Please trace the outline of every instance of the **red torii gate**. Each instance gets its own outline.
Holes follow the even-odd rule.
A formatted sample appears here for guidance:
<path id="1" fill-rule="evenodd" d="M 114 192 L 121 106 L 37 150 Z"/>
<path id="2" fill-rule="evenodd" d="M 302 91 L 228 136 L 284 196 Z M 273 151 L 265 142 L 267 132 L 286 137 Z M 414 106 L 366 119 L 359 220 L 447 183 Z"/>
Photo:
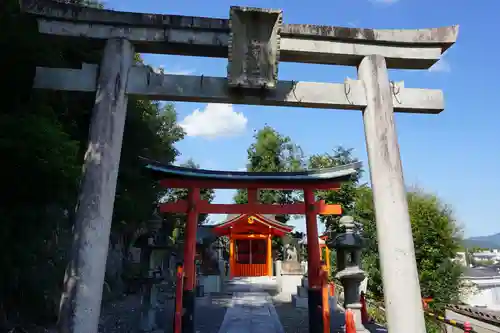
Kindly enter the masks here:
<path id="1" fill-rule="evenodd" d="M 306 220 L 308 263 L 308 279 L 309 285 L 308 296 L 310 332 L 323 332 L 323 328 L 329 327 L 329 323 L 324 323 L 327 317 L 323 314 L 329 312 L 328 301 L 324 302 L 322 294 L 323 283 L 317 223 L 317 215 L 341 215 L 341 206 L 328 204 L 323 201 L 315 201 L 314 190 L 338 190 L 342 182 L 347 180 L 361 168 L 361 162 L 326 169 L 284 173 L 263 172 L 217 171 L 187 168 L 162 164 L 156 161 L 144 159 L 146 166 L 160 182 L 161 186 L 167 188 L 188 188 L 188 196 L 186 200 L 164 203 L 160 205 L 160 211 L 166 213 L 187 213 L 184 249 L 184 269 L 185 277 L 182 301 L 184 309 L 182 316 L 182 324 L 183 332 L 194 333 L 195 283 L 195 254 L 198 214 L 305 214 Z M 200 192 L 202 188 L 223 189 L 248 189 L 248 204 L 212 204 L 200 199 Z M 258 193 L 260 189 L 299 190 L 304 190 L 304 202 L 280 205 L 268 204 L 262 204 L 258 202 Z"/>

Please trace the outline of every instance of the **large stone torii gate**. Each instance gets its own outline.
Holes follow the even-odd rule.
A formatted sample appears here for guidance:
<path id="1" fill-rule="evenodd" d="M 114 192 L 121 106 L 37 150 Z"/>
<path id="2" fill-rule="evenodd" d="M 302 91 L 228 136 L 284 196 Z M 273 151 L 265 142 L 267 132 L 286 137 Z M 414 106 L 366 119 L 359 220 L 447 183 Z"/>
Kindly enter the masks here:
<path id="1" fill-rule="evenodd" d="M 71 301 L 71 331 L 77 333 L 96 333 L 99 316 L 103 283 L 128 95 L 164 100 L 358 110 L 362 111 L 376 214 L 379 249 L 389 330 L 393 332 L 418 333 L 425 332 L 425 328 L 414 248 L 394 119 L 394 112 L 437 114 L 445 108 L 441 90 L 405 88 L 403 82 L 391 83 L 387 68 L 412 69 L 427 69 L 439 60 L 442 53 L 456 41 L 459 26 L 413 30 L 381 30 L 344 28 L 328 26 L 282 24 L 282 12 L 277 10 L 237 7 L 231 7 L 229 19 L 222 19 L 123 12 L 86 8 L 44 0 L 21 0 L 22 10 L 36 17 L 40 33 L 71 41 L 71 37 L 105 45 L 101 65 L 83 64 L 80 69 L 37 68 L 33 87 L 42 89 L 95 92 L 96 96 L 91 120 L 88 148 L 84 162 L 84 173 L 75 222 L 76 230 L 72 268 L 66 287 L 66 295 Z M 156 74 L 146 67 L 134 65 L 134 52 L 229 58 L 228 78 Z M 338 83 L 277 81 L 278 61 L 357 66 L 359 79 Z"/>

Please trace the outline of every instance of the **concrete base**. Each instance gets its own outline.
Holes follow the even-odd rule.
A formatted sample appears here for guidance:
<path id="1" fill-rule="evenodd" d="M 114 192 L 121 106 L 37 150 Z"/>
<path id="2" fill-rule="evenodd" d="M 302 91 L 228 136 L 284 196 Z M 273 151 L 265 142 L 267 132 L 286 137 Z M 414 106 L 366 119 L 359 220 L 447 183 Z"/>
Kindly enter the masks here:
<path id="1" fill-rule="evenodd" d="M 279 282 L 280 286 L 280 291 L 284 293 L 289 293 L 287 294 L 293 295 L 297 293 L 297 289 L 302 283 L 303 276 L 301 275 L 282 275 L 280 278 Z"/>

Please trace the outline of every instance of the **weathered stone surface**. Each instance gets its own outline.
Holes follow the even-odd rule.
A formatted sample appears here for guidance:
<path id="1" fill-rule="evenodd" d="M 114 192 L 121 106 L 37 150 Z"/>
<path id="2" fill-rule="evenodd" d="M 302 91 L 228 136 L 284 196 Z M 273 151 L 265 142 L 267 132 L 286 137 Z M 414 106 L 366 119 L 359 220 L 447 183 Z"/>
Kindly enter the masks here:
<path id="1" fill-rule="evenodd" d="M 60 325 L 61 332 L 82 333 L 96 333 L 98 324 L 108 249 L 115 194 L 125 122 L 128 97 L 126 92 L 129 70 L 133 62 L 134 49 L 129 41 L 121 39 L 110 39 L 106 44 L 99 77 L 97 82 L 95 103 L 91 118 L 88 147 L 84 159 L 82 181 L 75 217 L 74 237 L 70 263 L 64 283 L 64 291 L 61 298 Z"/>
<path id="2" fill-rule="evenodd" d="M 280 33 L 282 22 L 282 11 L 274 10 L 263 10 L 255 8 L 232 6 L 230 12 L 230 30 L 228 50 L 228 83 L 229 87 L 237 88 L 256 89 L 276 89 L 280 43 Z"/>
<path id="3" fill-rule="evenodd" d="M 164 27 L 188 29 L 201 29 L 229 33 L 230 28 L 228 19 L 142 13 L 123 12 L 117 11 L 75 6 L 74 5 L 58 3 L 51 0 L 20 0 L 21 8 L 26 12 L 42 17 L 62 19 L 80 22 L 90 22 L 103 24 L 150 27 Z M 281 32 L 283 36 L 329 40 L 384 43 L 403 44 L 420 44 L 424 46 L 434 45 L 446 49 L 456 41 L 459 29 L 457 25 L 444 27 L 424 29 L 368 29 L 330 26 L 306 24 L 285 24 Z"/>
<path id="4" fill-rule="evenodd" d="M 347 79 L 344 84 L 336 83 L 322 83 L 308 82 L 278 81 L 276 91 L 266 96 L 253 96 L 249 93 L 243 94 L 232 93 L 228 90 L 227 79 L 223 78 L 199 76 L 186 76 L 157 74 L 143 66 L 135 66 L 130 71 L 127 92 L 135 96 L 152 98 L 160 100 L 241 104 L 283 106 L 334 109 L 362 110 L 367 104 L 362 81 Z M 95 85 L 92 80 L 96 76 L 97 66 L 91 65 L 84 65 L 82 70 L 70 69 L 37 68 L 37 75 L 35 79 L 35 88 L 74 91 L 95 91 Z M 393 84 L 393 90 L 392 99 L 395 112 L 426 113 L 436 114 L 444 110 L 444 98 L 441 90 L 406 88 L 402 82 Z M 66 72 L 70 74 L 68 79 L 64 79 Z"/>
<path id="5" fill-rule="evenodd" d="M 105 40 L 116 37 L 125 38 L 131 41 L 138 52 L 228 58 L 229 33 L 217 31 L 200 29 L 184 29 L 167 27 L 149 27 L 101 24 L 97 23 L 58 21 L 41 18 L 38 19 L 39 31 L 44 34 L 48 34 L 63 37 L 78 37 L 101 43 Z M 364 41 L 354 42 L 346 42 L 334 40 L 316 40 L 305 37 L 282 36 L 280 40 L 280 61 L 357 66 L 363 57 L 372 54 L 380 54 L 387 58 L 388 68 L 417 69 L 427 69 L 439 60 L 443 50 L 442 46 L 433 44 L 427 45 L 379 44 Z"/>
<path id="6" fill-rule="evenodd" d="M 388 329 L 392 332 L 420 333 L 426 331 L 421 296 L 413 239 L 398 141 L 394 118 L 393 106 L 391 102 L 392 92 L 384 57 L 373 55 L 365 58 L 361 63 L 358 70 L 359 77 L 363 82 L 368 103 L 363 113 L 363 118 L 368 156 L 370 163 L 370 173 L 377 228 L 378 249 L 380 254 L 380 264 L 383 281 L 385 305 L 387 311 Z"/>
<path id="7" fill-rule="evenodd" d="M 23 10 L 38 17 L 39 29 L 41 33 L 59 36 L 70 36 L 99 41 L 115 37 L 127 38 L 132 42 L 138 52 L 186 55 L 213 57 L 228 57 L 230 34 L 229 20 L 213 18 L 122 12 L 61 4 L 48 0 L 21 0 Z M 387 60 L 387 67 L 392 68 L 427 69 L 439 60 L 439 56 L 456 41 L 459 26 L 425 29 L 403 30 L 399 29 L 387 30 L 349 28 L 329 26 L 292 24 L 282 26 L 279 57 L 281 61 L 357 66 L 363 57 L 373 54 L 383 55 Z"/>

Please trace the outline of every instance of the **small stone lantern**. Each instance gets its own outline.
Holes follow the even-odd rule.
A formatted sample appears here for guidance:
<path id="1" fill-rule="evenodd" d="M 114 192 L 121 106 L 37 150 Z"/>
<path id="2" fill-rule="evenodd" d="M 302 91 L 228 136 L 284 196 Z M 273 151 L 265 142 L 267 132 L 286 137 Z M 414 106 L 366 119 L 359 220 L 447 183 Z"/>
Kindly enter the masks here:
<path id="1" fill-rule="evenodd" d="M 135 246 L 141 248 L 141 276 L 139 280 L 142 285 L 141 302 L 142 307 L 141 314 L 140 330 L 143 332 L 151 332 L 160 327 L 157 318 L 161 308 L 159 297 L 160 285 L 163 281 L 165 277 L 162 270 L 163 252 L 170 247 L 163 232 L 161 232 L 163 224 L 163 218 L 155 211 L 149 219 L 145 222 L 146 230 L 144 234 L 136 241 Z"/>
<path id="2" fill-rule="evenodd" d="M 341 227 L 346 228 L 344 232 L 337 235 L 333 241 L 333 247 L 337 252 L 337 272 L 335 277 L 339 279 L 344 289 L 344 307 L 346 310 L 350 309 L 353 313 L 357 332 L 369 332 L 362 323 L 361 310 L 362 306 L 360 302 L 360 286 L 366 275 L 364 271 L 360 269 L 361 259 L 361 251 L 364 246 L 364 239 L 354 230 L 355 226 L 354 219 L 350 216 L 343 216 L 340 220 Z"/>

